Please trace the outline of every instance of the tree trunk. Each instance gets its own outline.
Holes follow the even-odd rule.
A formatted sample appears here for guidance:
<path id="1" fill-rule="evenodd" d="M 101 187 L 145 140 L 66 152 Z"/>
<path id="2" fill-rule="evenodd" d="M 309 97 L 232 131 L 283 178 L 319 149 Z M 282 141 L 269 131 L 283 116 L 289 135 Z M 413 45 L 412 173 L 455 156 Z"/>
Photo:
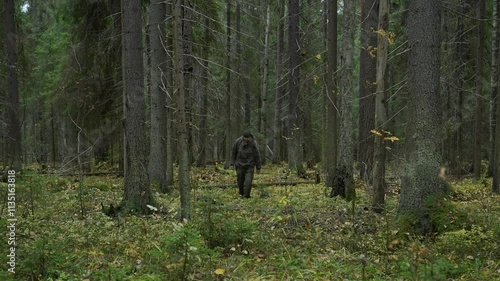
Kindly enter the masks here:
<path id="1" fill-rule="evenodd" d="M 488 176 L 491 177 L 494 175 L 495 171 L 495 151 L 496 147 L 495 143 L 496 125 L 496 113 L 498 109 L 498 103 L 499 77 L 500 72 L 499 71 L 500 43 L 499 9 L 500 0 L 493 0 L 492 35 L 492 46 L 491 69 L 491 76 L 490 85 L 491 89 L 490 106 L 490 127 L 489 125 L 490 133 L 490 149 L 488 171 Z"/>
<path id="2" fill-rule="evenodd" d="M 243 131 L 241 122 L 242 120 L 242 115 L 240 110 L 241 106 L 241 100 L 244 77 L 245 77 L 242 72 L 242 63 L 243 59 L 242 55 L 241 34 L 241 1 L 237 0 L 235 10 L 235 28 L 236 28 L 235 32 L 236 52 L 235 56 L 236 56 L 234 68 L 236 71 L 236 78 L 234 88 L 234 95 L 232 99 L 233 105 L 230 107 L 233 109 L 232 114 L 232 125 L 233 125 L 230 139 L 232 140 L 239 135 Z M 245 124 L 248 128 L 249 124 Z"/>
<path id="3" fill-rule="evenodd" d="M 376 78 L 376 67 L 375 50 L 377 43 L 377 34 L 373 31 L 377 29 L 378 23 L 379 0 L 361 0 L 361 24 L 360 41 L 359 84 L 359 120 L 358 151 L 358 167 L 361 179 L 367 182 L 371 182 L 373 161 L 374 141 L 373 135 L 370 131 L 375 128 L 375 96 L 376 86 L 375 82 Z"/>
<path id="4" fill-rule="evenodd" d="M 19 105 L 18 65 L 17 64 L 17 39 L 15 19 L 15 15 L 14 0 L 5 0 L 5 12 L 6 18 L 5 22 L 6 26 L 6 40 L 7 58 L 8 76 L 7 80 L 8 110 L 8 153 L 9 155 L 8 160 L 9 168 L 18 172 L 22 170 L 21 131 L 21 127 Z"/>
<path id="5" fill-rule="evenodd" d="M 151 104 L 151 126 L 149 174 L 151 182 L 154 182 L 159 185 L 160 189 L 163 193 L 167 193 L 166 172 L 166 163 L 167 151 L 166 147 L 167 129 L 167 108 L 166 104 L 167 100 L 167 88 L 168 82 L 166 78 L 166 72 L 170 70 L 165 68 L 165 63 L 167 59 L 167 54 L 163 44 L 165 40 L 165 26 L 164 22 L 166 14 L 166 4 L 161 0 L 151 0 L 149 10 L 149 26 L 150 54 L 150 65 L 151 84 L 150 88 Z"/>
<path id="6" fill-rule="evenodd" d="M 185 44 L 189 43 L 184 41 L 185 37 L 184 32 L 190 32 L 184 28 L 184 9 L 183 5 L 187 0 L 175 0 L 174 17 L 174 30 L 175 34 L 174 41 L 175 69 L 175 77 L 177 90 L 176 95 L 177 112 L 176 116 L 179 160 L 179 188 L 181 205 L 180 220 L 189 220 L 191 211 L 190 206 L 189 156 L 188 151 L 188 132 L 186 114 L 186 87 L 185 75 L 188 70 L 184 68 L 186 64 L 185 59 L 186 55 Z"/>
<path id="7" fill-rule="evenodd" d="M 183 52 L 184 74 L 185 104 L 184 106 L 186 114 L 187 137 L 188 141 L 187 145 L 188 161 L 189 168 L 194 163 L 192 149 L 190 148 L 194 147 L 192 133 L 193 125 L 192 103 L 193 81 L 194 83 L 193 74 L 194 68 L 192 62 L 192 47 L 193 35 L 192 28 L 193 18 L 192 16 L 193 6 L 192 0 L 184 0 L 182 22 L 183 30 L 182 34 L 183 42 Z"/>
<path id="8" fill-rule="evenodd" d="M 460 0 L 461 14 L 458 18 L 455 45 L 455 53 L 457 62 L 456 81 L 455 83 L 458 90 L 457 97 L 457 102 L 455 110 L 456 118 L 456 127 L 454 135 L 453 150 L 450 165 L 451 170 L 459 174 L 462 173 L 463 149 L 463 120 L 464 98 L 464 67 L 468 61 L 465 57 L 464 44 L 466 41 L 465 37 L 464 16 L 467 10 L 465 3 L 461 0 Z"/>
<path id="9" fill-rule="evenodd" d="M 230 157 L 232 142 L 232 138 L 231 105 L 231 68 L 230 70 L 231 64 L 231 0 L 227 0 L 226 15 L 226 53 L 225 63 L 226 75 L 226 101 L 225 124 L 225 146 L 224 155 L 225 163 L 224 168 L 227 169 L 229 168 Z"/>
<path id="10" fill-rule="evenodd" d="M 327 128 L 326 132 L 327 136 L 326 153 L 327 158 L 325 158 L 327 178 L 325 182 L 326 186 L 332 186 L 336 168 L 337 166 L 338 124 L 337 83 L 336 79 L 337 65 L 337 0 L 328 0 L 328 21 L 327 32 L 328 44 L 327 48 L 328 66 L 327 77 L 326 81 L 327 87 L 327 101 L 328 105 L 327 112 Z"/>
<path id="11" fill-rule="evenodd" d="M 386 149 L 384 141 L 386 135 L 387 109 L 386 89 L 385 84 L 386 78 L 385 76 L 387 63 L 389 27 L 389 0 L 380 0 L 379 13 L 379 17 L 377 54 L 376 83 L 377 87 L 375 109 L 375 128 L 376 132 L 375 137 L 374 155 L 373 164 L 373 188 L 372 207 L 374 211 L 379 213 L 384 210 L 385 202 L 385 169 Z"/>
<path id="12" fill-rule="evenodd" d="M 492 192 L 496 194 L 500 194 L 500 126 L 497 124 L 500 124 L 500 111 L 498 107 L 498 75 L 500 74 L 498 68 L 500 66 L 498 63 L 498 57 L 500 42 L 500 31 L 499 27 L 500 19 L 500 0 L 494 0 L 494 14 L 493 18 L 494 26 L 494 38 L 493 42 L 494 46 L 493 51 L 493 55 L 497 54 L 496 67 L 492 73 L 496 77 L 492 77 L 492 81 L 495 81 L 494 85 L 496 86 L 496 96 L 497 106 L 495 114 L 496 121 L 494 141 L 495 144 L 492 153 L 494 153 L 494 163 L 498 163 L 497 165 L 493 165 L 494 167 L 492 188 Z"/>
<path id="13" fill-rule="evenodd" d="M 303 29 L 304 34 L 302 39 L 302 58 L 303 56 L 302 70 L 306 73 L 301 91 L 303 94 L 300 100 L 301 131 L 302 135 L 301 148 L 302 157 L 305 163 L 307 169 L 313 169 L 316 162 L 315 156 L 316 152 L 313 137 L 313 121 L 312 117 L 313 107 L 313 101 L 315 93 L 314 87 L 318 80 L 314 74 L 317 66 L 315 60 L 315 41 L 313 36 L 315 31 L 315 26 L 308 24 Z M 314 16 L 318 13 L 314 6 L 313 0 L 302 1 L 302 11 L 304 22 L 309 23 L 314 22 Z"/>
<path id="14" fill-rule="evenodd" d="M 438 152 L 441 141 L 441 116 L 439 91 L 440 85 L 440 52 L 441 36 L 440 32 L 441 0 L 417 0 L 409 2 L 408 35 L 408 41 L 410 49 L 409 58 L 408 88 L 409 92 L 408 108 L 412 109 L 409 116 L 412 121 L 407 123 L 407 160 L 404 166 L 404 173 L 402 177 L 401 192 L 398 213 L 412 219 L 416 232 L 429 233 L 435 229 L 430 219 L 431 206 L 435 206 L 445 190 L 444 185 L 440 180 L 438 175 L 441 158 Z"/>
<path id="15" fill-rule="evenodd" d="M 263 141 L 262 144 L 262 164 L 265 164 L 267 157 L 268 159 L 267 138 L 267 127 L 268 129 L 267 118 L 268 114 L 267 109 L 267 101 L 268 93 L 267 95 L 268 81 L 269 55 L 269 50 L 270 16 L 270 6 L 271 5 L 267 4 L 266 21 L 265 29 L 264 50 L 264 60 L 263 64 L 264 66 L 263 70 L 262 87 L 262 95 L 261 93 L 262 101 L 260 111 L 261 126 L 258 131 L 261 133 Z"/>
<path id="16" fill-rule="evenodd" d="M 495 195 L 500 193 L 500 165 L 496 165 L 493 180 L 492 187 L 492 191 Z M 500 163 L 500 149 L 497 148 L 500 148 L 500 126 L 496 126 L 495 141 L 495 145 L 497 149 L 495 149 L 495 163 Z M 497 124 L 500 124 L 500 110 L 497 110 L 496 115 L 496 120 Z"/>
<path id="17" fill-rule="evenodd" d="M 200 167 L 205 166 L 207 153 L 207 144 L 208 128 L 207 123 L 208 115 L 208 89 L 209 81 L 208 77 L 209 73 L 208 70 L 209 66 L 208 62 L 209 58 L 209 53 L 210 49 L 209 42 L 211 41 L 210 32 L 210 19 L 206 16 L 205 23 L 204 44 L 202 50 L 202 56 L 203 58 L 201 74 L 201 88 L 202 86 L 201 93 L 200 115 L 199 136 L 199 156 L 197 159 L 197 166 Z"/>
<path id="18" fill-rule="evenodd" d="M 340 192 L 348 200 L 354 200 L 356 196 L 353 175 L 354 150 L 353 131 L 353 121 L 352 102 L 354 97 L 353 93 L 354 89 L 354 55 L 355 19 L 356 5 L 354 0 L 343 0 L 344 11 L 342 19 L 342 29 L 343 33 L 342 40 L 341 67 L 341 77 L 339 85 L 341 98 L 340 107 L 341 105 L 340 125 L 340 129 L 338 147 L 339 155 L 337 169 L 343 177 L 343 185 L 344 190 Z M 340 186 L 333 186 L 333 189 L 338 189 Z M 336 174 L 336 178 L 341 175 Z"/>
<path id="19" fill-rule="evenodd" d="M 143 49 L 142 44 L 142 7 L 140 2 L 133 0 L 123 0 L 123 16 L 122 20 L 123 28 L 123 92 L 125 147 L 124 206 L 127 211 L 137 211 L 140 213 L 145 213 L 149 212 L 147 205 L 153 202 L 148 173 L 148 166 L 147 147 L 145 127 L 145 108 L 144 85 Z"/>
<path id="20" fill-rule="evenodd" d="M 299 44 L 300 40 L 300 31 L 299 27 L 300 11 L 299 0 L 289 0 L 289 33 L 288 48 L 289 56 L 289 94 L 287 118 L 286 126 L 288 158 L 288 164 L 289 168 L 297 172 L 300 177 L 305 173 L 302 163 L 300 148 L 300 128 L 297 123 L 299 119 L 297 118 L 298 110 L 298 104 L 300 85 L 300 53 L 301 49 Z"/>
<path id="21" fill-rule="evenodd" d="M 119 0 L 111 0 L 111 11 L 113 22 L 113 34 L 115 38 L 113 45 L 113 51 L 114 57 L 113 59 L 117 65 L 121 67 L 114 74 L 113 81 L 114 85 L 112 90 L 116 93 L 113 96 L 119 97 L 121 94 L 123 97 L 123 87 L 122 83 L 123 79 L 122 63 L 123 65 L 122 52 L 122 25 L 121 20 L 122 16 L 121 1 Z M 117 130 L 115 140 L 112 140 L 113 143 L 118 142 L 118 168 L 120 176 L 124 176 L 124 166 L 125 162 L 124 158 L 125 154 L 125 151 L 123 147 L 124 141 L 124 130 L 123 123 Z M 117 111 L 119 111 L 117 118 L 120 118 L 120 114 L 123 115 L 123 113 L 117 107 Z M 123 122 L 123 119 L 118 122 Z M 121 108 L 123 109 L 123 105 Z"/>
<path id="22" fill-rule="evenodd" d="M 276 67 L 276 84 L 274 112 L 273 125 L 273 162 L 274 164 L 278 163 L 282 160 L 281 155 L 282 131 L 283 125 L 282 121 L 283 105 L 283 99 L 285 95 L 284 90 L 285 90 L 284 83 L 283 71 L 284 55 L 284 29 L 285 5 L 283 1 L 279 1 L 278 6 L 278 14 L 280 18 L 278 24 L 277 36 L 278 38 L 277 44 Z"/>
<path id="23" fill-rule="evenodd" d="M 174 120 L 173 111 L 174 113 L 175 103 L 173 97 L 174 90 L 173 67 L 173 30 L 174 26 L 173 21 L 173 0 L 167 0 L 166 3 L 167 35 L 166 45 L 167 51 L 167 58 L 165 67 L 167 70 L 166 74 L 167 86 L 167 97 L 166 101 L 167 113 L 167 127 L 166 150 L 167 157 L 166 160 L 166 183 L 168 187 L 172 186 L 174 183 L 174 167 L 175 157 L 174 152 L 175 142 L 174 138 L 175 134 Z"/>
<path id="24" fill-rule="evenodd" d="M 481 151 L 482 145 L 482 113 L 483 107 L 482 103 L 483 96 L 482 92 L 483 84 L 483 61 L 485 44 L 484 33 L 484 28 L 485 0 L 479 0 L 478 31 L 477 35 L 478 37 L 478 41 L 476 63 L 476 83 L 475 106 L 474 138 L 474 156 L 473 160 L 474 176 L 478 180 L 481 176 L 481 165 L 482 155 Z"/>

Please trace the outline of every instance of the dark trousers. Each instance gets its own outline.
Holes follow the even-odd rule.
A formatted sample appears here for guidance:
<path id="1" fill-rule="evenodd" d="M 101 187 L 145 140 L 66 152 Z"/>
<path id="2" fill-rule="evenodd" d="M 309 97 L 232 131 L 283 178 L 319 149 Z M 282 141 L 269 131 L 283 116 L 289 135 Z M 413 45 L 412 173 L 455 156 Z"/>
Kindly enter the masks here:
<path id="1" fill-rule="evenodd" d="M 236 168 L 237 176 L 237 181 L 240 195 L 246 198 L 250 198 L 250 195 L 252 184 L 254 172 L 254 168 L 253 167 L 249 168 L 238 167 Z"/>

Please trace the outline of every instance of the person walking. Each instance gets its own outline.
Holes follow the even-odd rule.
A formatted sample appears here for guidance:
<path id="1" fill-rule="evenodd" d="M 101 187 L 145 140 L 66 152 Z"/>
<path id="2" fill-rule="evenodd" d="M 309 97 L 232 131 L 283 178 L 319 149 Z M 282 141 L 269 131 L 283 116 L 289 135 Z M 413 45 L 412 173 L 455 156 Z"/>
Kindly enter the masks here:
<path id="1" fill-rule="evenodd" d="M 242 136 L 237 139 L 234 143 L 231 150 L 230 168 L 236 170 L 237 176 L 237 180 L 239 191 L 239 195 L 245 198 L 250 198 L 252 183 L 254 174 L 254 170 L 256 167 L 256 173 L 259 174 L 261 169 L 261 162 L 259 149 L 253 135 L 249 130 L 245 130 Z"/>

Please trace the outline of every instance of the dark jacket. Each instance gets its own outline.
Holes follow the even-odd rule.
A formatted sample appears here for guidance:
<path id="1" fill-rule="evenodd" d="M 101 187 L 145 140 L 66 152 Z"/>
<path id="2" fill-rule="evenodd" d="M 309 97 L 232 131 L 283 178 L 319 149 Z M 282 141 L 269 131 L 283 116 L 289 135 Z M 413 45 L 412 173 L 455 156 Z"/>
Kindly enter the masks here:
<path id="1" fill-rule="evenodd" d="M 259 150 L 256 142 L 252 139 L 249 143 L 245 143 L 242 136 L 235 141 L 232 147 L 231 151 L 231 155 L 230 164 L 238 167 L 247 168 L 251 168 L 256 167 L 259 171 L 261 168 L 261 162 Z"/>

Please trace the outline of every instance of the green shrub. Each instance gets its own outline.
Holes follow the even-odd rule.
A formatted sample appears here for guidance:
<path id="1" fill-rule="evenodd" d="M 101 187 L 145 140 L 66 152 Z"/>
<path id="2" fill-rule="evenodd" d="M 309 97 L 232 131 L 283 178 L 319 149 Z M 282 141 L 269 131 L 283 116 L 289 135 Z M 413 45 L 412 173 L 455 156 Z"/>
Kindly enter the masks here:
<path id="1" fill-rule="evenodd" d="M 197 263 L 202 263 L 204 264 L 217 254 L 206 246 L 204 240 L 199 231 L 192 226 L 178 223 L 174 225 L 175 231 L 170 235 L 160 237 L 158 246 L 149 251 L 149 263 L 155 265 L 149 270 L 153 273 L 164 272 L 168 275 L 170 280 L 185 280 L 188 275 L 191 274 Z"/>
<path id="2" fill-rule="evenodd" d="M 242 244 L 245 239 L 251 239 L 256 227 L 256 223 L 242 218 L 229 217 L 223 214 L 216 213 L 211 215 L 210 221 L 206 219 L 201 230 L 201 234 L 210 248 L 218 248 L 216 247 L 224 248 Z"/>
<path id="3" fill-rule="evenodd" d="M 435 246 L 439 252 L 446 253 L 451 257 L 460 260 L 476 258 L 491 258 L 500 256 L 499 246 L 492 230 L 486 230 L 479 226 L 473 225 L 470 230 L 463 229 L 456 231 L 448 232 L 443 234 L 436 239 Z"/>

